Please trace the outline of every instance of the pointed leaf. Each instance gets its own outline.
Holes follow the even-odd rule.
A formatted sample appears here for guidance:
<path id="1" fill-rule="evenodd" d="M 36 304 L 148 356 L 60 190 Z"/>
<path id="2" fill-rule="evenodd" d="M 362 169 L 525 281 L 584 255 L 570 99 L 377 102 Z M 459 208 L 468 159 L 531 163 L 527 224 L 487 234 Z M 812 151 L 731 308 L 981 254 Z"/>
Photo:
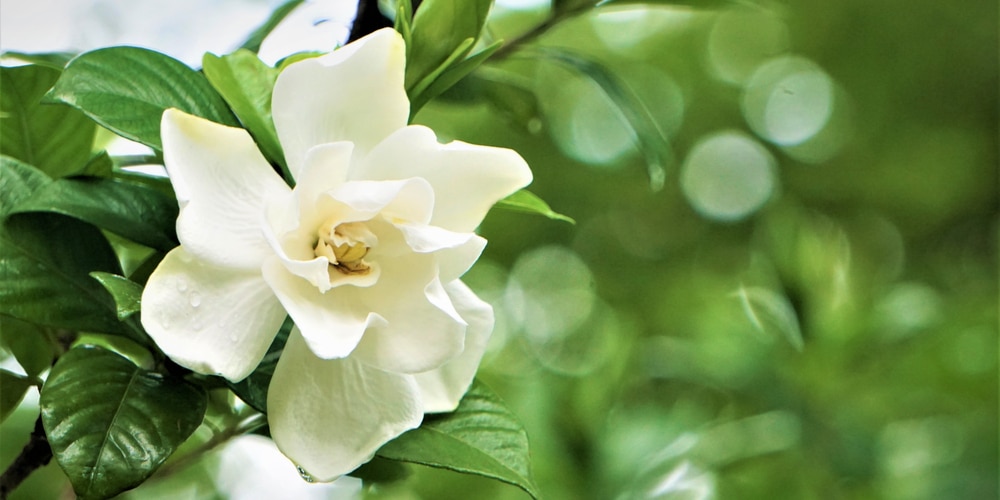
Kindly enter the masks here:
<path id="1" fill-rule="evenodd" d="M 140 307 L 143 288 L 140 284 L 133 282 L 122 276 L 103 272 L 93 272 L 89 274 L 100 283 L 111 295 L 116 305 L 116 312 L 119 320 L 123 320 L 139 311 Z"/>
<path id="2" fill-rule="evenodd" d="M 160 134 L 160 122 L 163 111 L 172 107 L 225 125 L 238 126 L 237 122 L 223 100 L 202 75 L 178 61 L 158 52 L 135 47 L 111 47 L 84 53 L 71 61 L 47 96 L 51 100 L 65 103 L 82 111 L 95 121 L 123 137 L 145 144 L 157 150 L 161 149 Z"/>
<path id="3" fill-rule="evenodd" d="M 497 202 L 496 207 L 520 212 L 542 215 L 555 220 L 559 220 L 575 224 L 575 220 L 569 217 L 553 211 L 544 200 L 529 191 L 523 189 Z"/>
<path id="4" fill-rule="evenodd" d="M 531 477 L 527 435 L 521 424 L 493 391 L 477 380 L 462 400 L 454 413 L 437 417 L 428 417 L 419 428 L 409 431 L 383 446 L 376 454 L 380 457 L 491 478 L 519 487 L 534 498 L 540 497 Z"/>
<path id="5" fill-rule="evenodd" d="M 13 355 L 28 376 L 33 377 L 37 376 L 50 367 L 55 356 L 54 345 L 49 339 L 50 332 L 44 327 L 23 321 L 7 316 L 0 316 L 0 344 Z"/>
<path id="6" fill-rule="evenodd" d="M 284 163 L 284 156 L 276 134 L 271 112 L 272 91 L 279 72 L 261 61 L 255 54 L 247 50 L 240 50 L 234 53 L 220 57 L 207 52 L 203 58 L 203 70 L 211 85 L 216 89 L 257 142 L 261 150 L 271 162 Z"/>
<path id="7" fill-rule="evenodd" d="M 494 0 L 424 0 L 413 17 L 410 36 L 410 42 L 407 46 L 407 63 L 405 79 L 405 87 L 410 91 L 452 57 L 454 52 L 469 39 L 477 41 Z M 464 57 L 472 47 L 471 43 L 461 56 Z"/>
<path id="8" fill-rule="evenodd" d="M 207 399 L 204 391 L 180 378 L 141 369 L 122 356 L 97 347 L 86 346 L 72 349 L 57 362 L 41 390 L 40 404 L 42 421 L 55 458 L 68 476 L 79 498 L 106 498 L 136 486 L 149 477 L 200 424 L 205 414 Z"/>
<path id="9" fill-rule="evenodd" d="M 797 350 L 801 351 L 805 347 L 799 323 L 794 309 L 786 297 L 771 290 L 758 287 L 742 287 L 733 294 L 739 299 L 744 312 L 756 331 L 762 334 L 779 336 L 784 338 Z"/>
<path id="10" fill-rule="evenodd" d="M 484 62 L 498 49 L 502 46 L 503 41 L 497 41 L 479 52 L 463 60 L 459 59 L 467 52 L 461 46 L 454 54 L 460 62 L 454 63 L 448 62 L 441 67 L 443 71 L 432 73 L 429 77 L 433 79 L 428 85 L 417 93 L 416 88 L 411 95 L 411 117 L 415 115 L 426 103 L 445 92 L 476 69 Z"/>
<path id="11" fill-rule="evenodd" d="M 0 67 L 0 86 L 3 90 L 0 96 L 0 153 L 33 165 L 53 177 L 73 175 L 83 170 L 89 159 L 97 127 L 83 114 L 67 106 L 41 103 L 41 99 L 61 75 L 59 70 L 41 66 Z"/>
<path id="12" fill-rule="evenodd" d="M 18 406 L 28 390 L 32 386 L 32 382 L 29 378 L 15 374 L 6 370 L 0 370 L 0 422 L 3 422 Z"/>
<path id="13" fill-rule="evenodd" d="M 170 250 L 178 245 L 175 229 L 178 208 L 176 200 L 167 196 L 160 191 L 137 184 L 110 179 L 94 178 L 59 179 L 47 184 L 36 191 L 31 198 L 15 206 L 11 213 L 42 212 L 58 213 L 84 221 L 138 243 L 165 252 Z"/>
<path id="14" fill-rule="evenodd" d="M 12 57 L 31 64 L 43 66 L 61 71 L 65 66 L 77 54 L 69 52 L 52 52 L 30 53 L 15 51 L 7 51 L 0 54 L 0 57 Z"/>

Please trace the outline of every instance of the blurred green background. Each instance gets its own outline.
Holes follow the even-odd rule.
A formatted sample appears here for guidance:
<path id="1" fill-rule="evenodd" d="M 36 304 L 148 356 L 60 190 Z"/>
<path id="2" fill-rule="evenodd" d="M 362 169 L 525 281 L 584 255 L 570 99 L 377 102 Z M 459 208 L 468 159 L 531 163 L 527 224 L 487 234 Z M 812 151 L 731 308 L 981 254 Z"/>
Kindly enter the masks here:
<path id="1" fill-rule="evenodd" d="M 498 310 L 498 329 L 479 375 L 509 403 L 528 429 L 537 484 L 548 499 L 868 498 L 911 499 L 998 497 L 998 15 L 996 2 L 816 1 L 737 3 L 713 10 L 637 5 L 596 10 L 559 24 L 532 43 L 571 52 L 600 64 L 643 106 L 669 144 L 662 190 L 651 189 L 646 160 L 622 111 L 593 78 L 523 52 L 511 53 L 420 112 L 415 121 L 433 126 L 440 137 L 515 148 L 536 173 L 532 190 L 577 225 L 499 210 L 490 214 L 481 230 L 491 244 L 465 280 Z M 483 479 L 414 467 L 406 479 L 368 489 L 370 498 L 525 498 L 518 489 Z M 505 1 L 494 10 L 487 27 L 495 38 L 510 38 L 546 19 L 548 2 Z M 132 494 L 133 498 L 213 497 L 207 464 Z M 48 498 L 64 490 L 52 465 L 26 482 L 21 498 Z M 34 417 L 24 413 L 5 424 L 4 436 L 25 436 Z M 18 451 L 4 443 L 4 463 Z"/>

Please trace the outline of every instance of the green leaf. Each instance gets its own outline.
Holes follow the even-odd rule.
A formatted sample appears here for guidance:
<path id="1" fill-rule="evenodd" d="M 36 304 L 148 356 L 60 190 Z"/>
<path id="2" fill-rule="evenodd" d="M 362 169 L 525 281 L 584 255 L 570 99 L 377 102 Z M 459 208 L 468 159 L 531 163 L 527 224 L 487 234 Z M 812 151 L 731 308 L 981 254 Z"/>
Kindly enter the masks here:
<path id="1" fill-rule="evenodd" d="M 445 92 L 476 69 L 484 62 L 498 49 L 503 45 L 503 41 L 497 41 L 479 52 L 457 63 L 451 63 L 451 59 L 441 66 L 442 72 L 434 73 L 427 78 L 433 80 L 417 94 L 415 89 L 411 101 L 411 118 L 429 101 Z M 462 46 L 452 55 L 458 58 L 464 56 L 467 52 Z"/>
<path id="2" fill-rule="evenodd" d="M 0 153 L 35 166 L 52 177 L 61 177 L 75 174 L 83 170 L 90 157 L 97 127 L 84 115 L 78 111 L 63 105 L 42 104 L 41 99 L 61 75 L 59 70 L 41 66 L 0 67 L 0 86 L 4 90 L 0 95 Z"/>
<path id="3" fill-rule="evenodd" d="M 13 373 L 6 370 L 0 370 L 0 422 L 3 422 L 18 406 L 30 387 L 33 385 L 31 379 Z"/>
<path id="4" fill-rule="evenodd" d="M 483 67 L 448 90 L 442 97 L 448 99 L 469 103 L 486 102 L 510 123 L 531 132 L 537 132 L 540 125 L 541 108 L 536 94 L 531 90 L 529 81 L 524 77 L 495 68 Z"/>
<path id="5" fill-rule="evenodd" d="M 269 385 L 278 361 L 291 330 L 294 325 L 290 317 L 286 318 L 276 335 L 268 351 L 256 369 L 246 378 L 238 382 L 225 381 L 231 390 L 242 400 L 255 409 L 263 413 L 267 412 L 267 396 Z"/>
<path id="6" fill-rule="evenodd" d="M 44 327 L 10 317 L 0 315 L 0 344 L 10 351 L 29 377 L 37 376 L 50 367 L 55 356 L 54 346 L 49 339 L 50 332 Z"/>
<path id="7" fill-rule="evenodd" d="M 638 148 L 645 158 L 650 184 L 653 190 L 662 190 L 666 177 L 665 168 L 673 162 L 673 153 L 666 135 L 660 128 L 648 109 L 625 84 L 618 80 L 609 70 L 599 63 L 578 55 L 562 50 L 546 48 L 533 48 L 524 52 L 540 59 L 558 63 L 577 72 L 597 84 L 621 112 L 624 117 L 636 134 Z"/>
<path id="8" fill-rule="evenodd" d="M 7 157 L 0 157 L 0 217 L 7 218 L 0 227 L 0 313 L 41 325 L 78 330 L 125 334 L 131 333 L 117 319 L 113 303 L 100 285 L 88 276 L 92 270 L 121 274 L 117 258 L 101 232 L 93 226 L 59 214 L 39 213 L 9 215 L 11 207 L 51 181 L 38 170 Z"/>
<path id="9" fill-rule="evenodd" d="M 493 391 L 476 380 L 454 413 L 436 417 L 428 417 L 419 428 L 409 431 L 385 445 L 377 452 L 377 456 L 394 460 L 413 463 L 491 478 L 519 487 L 534 498 L 540 497 L 531 477 L 527 435 L 521 424 Z"/>
<path id="10" fill-rule="evenodd" d="M 41 390 L 40 404 L 42 421 L 55 458 L 70 480 L 76 493 L 81 499 L 110 497 L 138 485 L 151 475 L 200 424 L 205 414 L 207 399 L 204 391 L 178 377 L 143 370 L 124 357 L 97 347 L 87 346 L 72 349 L 59 359 Z"/>
<path id="11" fill-rule="evenodd" d="M 15 51 L 7 51 L 0 54 L 0 57 L 12 57 L 31 64 L 42 66 L 61 71 L 65 66 L 77 54 L 69 52 L 30 53 Z"/>
<path id="12" fill-rule="evenodd" d="M 542 215 L 555 220 L 559 220 L 575 224 L 575 220 L 569 217 L 553 211 L 546 202 L 531 192 L 523 189 L 498 202 L 495 206 L 498 208 L 527 213 Z"/>
<path id="13" fill-rule="evenodd" d="M 163 111 L 168 108 L 176 108 L 224 125 L 238 126 L 237 121 L 221 98 L 202 75 L 178 61 L 158 52 L 134 47 L 111 47 L 84 53 L 71 61 L 47 96 L 50 99 L 68 104 L 82 111 L 98 123 L 124 137 L 147 145 L 158 150 L 162 149 L 160 138 L 160 122 Z"/>
<path id="14" fill-rule="evenodd" d="M 471 49 L 481 32 L 487 16 L 494 0 L 424 0 L 413 17 L 409 43 L 407 47 L 407 63 L 405 79 L 405 86 L 409 92 L 448 61 L 454 59 L 453 55 L 469 38 L 473 41 L 456 60 L 461 60 Z"/>
<path id="15" fill-rule="evenodd" d="M 202 62 L 205 75 L 211 84 L 228 104 L 247 130 L 255 139 L 264 155 L 272 162 L 284 164 L 284 156 L 273 123 L 271 111 L 272 91 L 279 72 L 262 62 L 254 53 L 247 50 L 240 50 L 235 53 L 219 57 L 209 53 L 205 54 Z"/>
<path id="16" fill-rule="evenodd" d="M 73 178 L 54 181 L 36 190 L 32 197 L 13 208 L 12 213 L 40 212 L 58 213 L 84 221 L 117 234 L 132 241 L 164 252 L 170 250 L 178 245 L 175 228 L 178 211 L 177 201 L 159 191 L 138 184 L 103 178 Z"/>
<path id="17" fill-rule="evenodd" d="M 724 7 L 730 5 L 744 4 L 748 2 L 737 0 L 604 0 L 597 3 L 597 7 L 632 5 L 657 6 L 677 6 L 697 8 L 705 8 L 712 9 Z"/>
<path id="18" fill-rule="evenodd" d="M 247 50 L 255 54 L 258 52 L 263 41 L 293 10 L 303 3 L 303 0 L 291 0 L 276 8 L 268 19 L 261 26 L 254 30 L 245 42 L 241 45 L 241 49 Z"/>
<path id="19" fill-rule="evenodd" d="M 95 279 L 111 294 L 116 306 L 116 312 L 120 321 L 140 311 L 141 299 L 143 288 L 140 284 L 133 282 L 122 276 L 103 272 L 93 272 L 89 274 Z"/>
<path id="20" fill-rule="evenodd" d="M 779 336 L 785 338 L 797 351 L 802 351 L 804 347 L 804 342 L 797 316 L 794 309 L 786 297 L 766 288 L 741 286 L 733 295 L 739 299 L 744 312 L 756 331 L 762 334 Z"/>

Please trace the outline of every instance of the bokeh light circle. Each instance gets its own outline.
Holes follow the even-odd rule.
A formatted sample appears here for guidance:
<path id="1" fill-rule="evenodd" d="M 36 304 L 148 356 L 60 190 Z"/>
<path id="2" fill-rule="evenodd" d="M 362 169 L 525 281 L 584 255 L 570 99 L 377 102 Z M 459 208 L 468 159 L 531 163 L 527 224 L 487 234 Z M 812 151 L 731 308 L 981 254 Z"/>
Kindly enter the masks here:
<path id="1" fill-rule="evenodd" d="M 688 154 L 681 168 L 680 179 L 682 191 L 694 209 L 706 218 L 722 221 L 736 221 L 751 215 L 768 201 L 775 190 L 775 160 L 766 148 L 748 135 L 738 131 L 723 131 L 701 139 Z"/>
<path id="2" fill-rule="evenodd" d="M 818 65 L 807 59 L 796 56 L 784 56 L 768 61 L 755 71 L 747 84 L 742 103 L 743 113 L 751 128 L 761 137 L 777 145 L 790 146 L 801 144 L 815 136 L 825 128 L 833 112 L 836 93 L 836 88 L 832 80 Z"/>

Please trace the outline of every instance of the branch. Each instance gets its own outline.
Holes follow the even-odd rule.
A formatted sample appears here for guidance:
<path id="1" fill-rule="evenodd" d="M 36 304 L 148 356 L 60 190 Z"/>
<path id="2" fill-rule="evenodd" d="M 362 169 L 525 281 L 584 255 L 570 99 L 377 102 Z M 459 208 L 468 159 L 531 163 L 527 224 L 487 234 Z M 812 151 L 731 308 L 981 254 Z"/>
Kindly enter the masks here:
<path id="1" fill-rule="evenodd" d="M 0 499 L 6 500 L 11 493 L 35 470 L 48 464 L 53 456 L 51 448 L 47 440 L 40 415 L 30 436 L 29 441 L 15 460 L 0 477 Z"/>

